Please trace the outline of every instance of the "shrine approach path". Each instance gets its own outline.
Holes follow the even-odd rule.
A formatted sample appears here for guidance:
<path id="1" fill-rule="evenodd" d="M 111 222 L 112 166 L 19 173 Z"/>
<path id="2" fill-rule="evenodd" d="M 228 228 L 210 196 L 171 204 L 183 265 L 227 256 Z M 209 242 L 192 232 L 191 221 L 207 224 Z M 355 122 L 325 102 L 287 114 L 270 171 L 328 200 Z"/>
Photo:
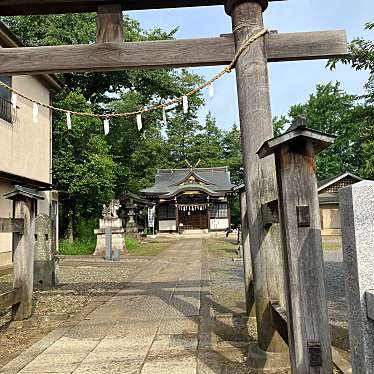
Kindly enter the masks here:
<path id="1" fill-rule="evenodd" d="M 199 352 L 209 346 L 209 333 L 207 329 L 209 314 L 208 309 L 204 303 L 208 303 L 208 281 L 207 250 L 200 238 L 178 242 L 159 255 L 129 282 L 127 286 L 85 317 L 86 318 L 59 335 L 55 331 L 50 334 L 48 339 L 33 346 L 0 370 L 1 373 L 75 373 L 79 374 L 88 373 L 139 373 L 143 374 L 154 373 L 207 373 L 215 371 Z M 37 349 L 39 354 L 30 359 Z"/>

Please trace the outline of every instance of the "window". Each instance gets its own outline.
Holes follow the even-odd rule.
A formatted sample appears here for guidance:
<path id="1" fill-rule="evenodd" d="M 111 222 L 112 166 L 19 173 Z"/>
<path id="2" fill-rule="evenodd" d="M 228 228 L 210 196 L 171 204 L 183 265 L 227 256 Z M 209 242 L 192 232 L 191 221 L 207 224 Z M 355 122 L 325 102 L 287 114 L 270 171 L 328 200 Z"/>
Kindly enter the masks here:
<path id="1" fill-rule="evenodd" d="M 214 218 L 227 218 L 228 216 L 228 211 L 227 204 L 225 203 L 219 203 L 217 204 L 213 204 L 213 206 L 211 212 L 211 217 Z"/>
<path id="2" fill-rule="evenodd" d="M 164 220 L 175 219 L 176 217 L 176 210 L 175 206 L 171 205 L 164 205 L 158 207 L 158 212 L 159 220 Z"/>
<path id="3" fill-rule="evenodd" d="M 12 123 L 12 109 L 11 96 L 11 92 L 5 88 L 0 86 L 0 118 L 10 123 Z M 0 81 L 10 86 L 12 85 L 12 77 L 10 76 L 1 76 L 0 74 Z"/>

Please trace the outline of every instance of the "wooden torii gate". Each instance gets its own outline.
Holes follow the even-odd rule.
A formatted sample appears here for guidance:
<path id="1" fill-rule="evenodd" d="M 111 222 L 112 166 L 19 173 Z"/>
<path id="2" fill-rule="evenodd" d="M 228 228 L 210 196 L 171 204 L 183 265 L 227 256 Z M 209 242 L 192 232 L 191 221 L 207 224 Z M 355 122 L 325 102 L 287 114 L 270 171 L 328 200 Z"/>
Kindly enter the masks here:
<path id="1" fill-rule="evenodd" d="M 59 0 L 1 0 L 0 5 L 0 16 L 84 12 L 97 12 L 97 43 L 90 45 L 78 45 L 12 48 L 0 49 L 0 74 L 19 75 L 43 74 L 47 73 L 109 71 L 128 69 L 168 68 L 223 65 L 230 63 L 236 51 L 246 39 L 263 26 L 263 12 L 268 6 L 268 0 Z M 265 352 L 286 352 L 287 347 L 274 325 L 270 305 L 275 300 L 285 307 L 285 295 L 279 224 L 268 225 L 264 218 L 266 207 L 277 199 L 277 190 L 274 154 L 260 159 L 257 153 L 263 143 L 273 137 L 267 66 L 268 62 L 323 59 L 341 56 L 347 54 L 347 42 L 344 30 L 279 34 L 272 33 L 254 42 L 237 60 L 236 73 L 241 131 L 245 170 L 246 200 L 250 238 L 250 254 L 246 253 L 246 274 L 253 272 L 253 282 L 258 332 L 258 345 Z M 214 38 L 143 42 L 123 42 L 122 11 L 131 10 L 205 6 L 224 4 L 226 12 L 232 19 L 232 34 Z M 311 368 L 310 373 L 328 372 L 322 364 L 317 368 Z"/>

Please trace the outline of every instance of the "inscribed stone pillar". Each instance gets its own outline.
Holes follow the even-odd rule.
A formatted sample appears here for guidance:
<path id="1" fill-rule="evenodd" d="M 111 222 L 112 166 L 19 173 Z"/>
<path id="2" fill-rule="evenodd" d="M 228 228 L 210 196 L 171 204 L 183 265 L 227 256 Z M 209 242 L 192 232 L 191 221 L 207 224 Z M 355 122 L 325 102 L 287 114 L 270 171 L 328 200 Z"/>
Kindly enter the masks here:
<path id="1" fill-rule="evenodd" d="M 346 300 L 348 309 L 350 341 L 352 356 L 352 374 L 365 374 L 374 373 L 374 320 L 369 317 L 369 312 L 365 293 L 374 289 L 374 181 L 363 181 L 340 190 L 339 195 L 341 214 L 342 234 L 346 295 Z"/>
<path id="2" fill-rule="evenodd" d="M 56 286 L 57 277 L 55 271 L 55 257 L 52 251 L 52 225 L 50 217 L 44 214 L 37 215 L 35 222 L 35 236 L 36 240 L 34 248 L 34 286 L 43 287 L 51 287 Z"/>

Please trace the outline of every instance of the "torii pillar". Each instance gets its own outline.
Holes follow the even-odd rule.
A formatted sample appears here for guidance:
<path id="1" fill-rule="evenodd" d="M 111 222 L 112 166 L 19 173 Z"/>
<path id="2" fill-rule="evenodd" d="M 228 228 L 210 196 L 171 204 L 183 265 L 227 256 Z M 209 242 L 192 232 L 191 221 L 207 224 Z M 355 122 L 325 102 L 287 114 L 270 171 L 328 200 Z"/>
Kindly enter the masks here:
<path id="1" fill-rule="evenodd" d="M 279 225 L 265 226 L 261 211 L 261 206 L 269 202 L 277 199 L 277 189 L 274 156 L 270 156 L 260 160 L 256 153 L 265 141 L 273 137 L 272 120 L 270 101 L 266 50 L 265 45 L 265 38 L 259 38 L 238 59 L 236 65 L 236 74 L 242 144 L 244 159 L 246 196 L 252 265 L 254 280 L 254 294 L 256 302 L 256 315 L 258 334 L 258 346 L 263 351 L 279 353 L 288 351 L 288 347 L 278 333 L 272 326 L 271 320 L 270 301 L 279 300 L 284 301 L 284 287 L 281 243 Z M 237 50 L 252 35 L 263 27 L 263 11 L 267 8 L 268 0 L 227 0 L 225 4 L 225 10 L 232 18 L 232 26 Z"/>

